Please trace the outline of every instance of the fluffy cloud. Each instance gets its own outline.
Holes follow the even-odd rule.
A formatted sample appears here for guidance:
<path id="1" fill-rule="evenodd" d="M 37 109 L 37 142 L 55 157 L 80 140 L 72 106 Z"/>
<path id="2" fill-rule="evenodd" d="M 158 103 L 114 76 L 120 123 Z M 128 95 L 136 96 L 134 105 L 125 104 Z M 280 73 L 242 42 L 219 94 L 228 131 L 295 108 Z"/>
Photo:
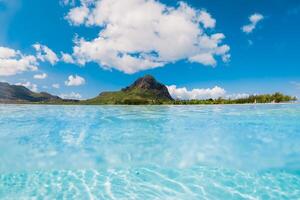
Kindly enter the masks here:
<path id="1" fill-rule="evenodd" d="M 239 94 L 227 94 L 226 90 L 220 87 L 216 86 L 212 88 L 202 89 L 203 88 L 189 90 L 186 88 L 185 87 L 179 88 L 178 89 L 176 85 L 167 86 L 167 87 L 171 96 L 175 99 L 187 100 L 200 99 L 216 99 L 221 98 L 230 99 L 234 99 L 245 98 L 249 96 L 249 94 L 243 93 Z"/>
<path id="2" fill-rule="evenodd" d="M 77 75 L 73 76 L 74 75 L 71 75 L 69 76 L 67 81 L 65 81 L 65 85 L 70 86 L 79 86 L 85 84 L 85 80 L 84 78 Z"/>
<path id="3" fill-rule="evenodd" d="M 10 76 L 27 71 L 34 71 L 38 69 L 37 64 L 38 66 L 38 63 L 35 57 L 36 56 L 22 54 L 20 51 L 4 47 L 0 47 L 0 76 Z"/>
<path id="4" fill-rule="evenodd" d="M 216 22 L 206 10 L 197 10 L 182 2 L 176 7 L 170 7 L 157 1 L 151 0 L 129 0 L 125 1 L 115 0 L 81 0 L 81 5 L 70 10 L 66 17 L 69 22 L 74 25 L 84 25 L 88 27 L 95 26 L 101 30 L 98 37 L 92 40 L 87 40 L 84 38 L 77 39 L 73 51 L 73 55 L 77 63 L 84 65 L 88 62 L 95 62 L 106 69 L 116 69 L 131 74 L 143 70 L 164 66 L 165 64 L 175 62 L 179 60 L 186 60 L 206 65 L 217 65 L 216 57 L 220 56 L 225 61 L 229 61 L 229 46 L 221 43 L 225 37 L 222 33 L 209 34 L 213 30 L 207 30 L 215 27 Z"/>
<path id="5" fill-rule="evenodd" d="M 242 28 L 242 31 L 248 34 L 251 33 L 252 33 L 252 32 L 256 27 L 257 23 L 264 19 L 264 16 L 262 14 L 256 13 L 252 15 L 249 17 L 250 23 L 246 25 L 245 24 Z"/>
<path id="6" fill-rule="evenodd" d="M 30 82 L 26 82 L 24 83 L 17 83 L 14 85 L 18 85 L 23 86 L 29 89 L 34 92 L 38 92 L 38 88 L 37 85 Z"/>
<path id="7" fill-rule="evenodd" d="M 52 65 L 56 64 L 59 60 L 59 59 L 56 54 L 56 53 L 51 50 L 51 49 L 44 45 L 38 44 L 39 43 L 33 45 L 33 46 L 37 52 L 37 58 L 42 61 L 45 62 L 47 61 L 51 63 L 51 65 Z"/>
<path id="8" fill-rule="evenodd" d="M 72 92 L 69 94 L 63 94 L 59 95 L 61 98 L 66 99 L 80 99 L 83 97 L 78 93 Z"/>
<path id="9" fill-rule="evenodd" d="M 32 55 L 24 55 L 21 51 L 5 47 L 0 47 L 0 76 L 10 76 L 27 71 L 35 71 L 38 69 L 39 61 L 45 62 L 47 61 L 51 63 L 52 65 L 56 64 L 59 60 L 59 59 L 55 53 L 50 49 L 46 46 L 38 44 L 32 45 L 37 52 L 36 56 Z M 47 77 L 46 73 L 41 75 L 35 75 L 34 78 L 39 79 L 43 79 Z M 66 61 L 67 59 L 67 54 L 63 57 Z"/>
<path id="10" fill-rule="evenodd" d="M 202 24 L 203 23 L 204 28 L 214 28 L 216 23 L 216 20 L 212 18 L 210 14 L 208 12 L 204 11 L 200 11 L 199 18 L 199 20 Z"/>
<path id="11" fill-rule="evenodd" d="M 61 55 L 61 59 L 63 62 L 72 64 L 75 63 L 74 59 L 73 58 L 70 54 L 64 53 L 62 51 Z"/>
<path id="12" fill-rule="evenodd" d="M 10 58 L 15 57 L 18 53 L 16 50 L 4 47 L 0 47 L 0 59 L 6 59 Z"/>
<path id="13" fill-rule="evenodd" d="M 208 99 L 213 98 L 211 99 L 216 99 L 220 97 L 224 97 L 226 95 L 226 91 L 224 89 L 217 86 L 213 87 L 215 88 L 202 89 L 198 89 L 186 90 L 188 89 L 184 87 L 180 88 L 176 88 L 178 87 L 174 85 L 172 85 L 167 87 L 171 96 L 176 99 L 188 100 L 195 99 Z"/>
<path id="14" fill-rule="evenodd" d="M 34 75 L 34 79 L 45 79 L 49 76 L 45 73 L 41 73 L 43 74 L 38 74 Z"/>
<path id="15" fill-rule="evenodd" d="M 83 23 L 84 23 L 85 19 L 88 17 L 89 13 L 89 8 L 84 5 L 85 6 L 82 6 L 74 8 L 70 11 L 66 17 L 71 23 L 71 24 L 75 25 L 79 25 Z"/>

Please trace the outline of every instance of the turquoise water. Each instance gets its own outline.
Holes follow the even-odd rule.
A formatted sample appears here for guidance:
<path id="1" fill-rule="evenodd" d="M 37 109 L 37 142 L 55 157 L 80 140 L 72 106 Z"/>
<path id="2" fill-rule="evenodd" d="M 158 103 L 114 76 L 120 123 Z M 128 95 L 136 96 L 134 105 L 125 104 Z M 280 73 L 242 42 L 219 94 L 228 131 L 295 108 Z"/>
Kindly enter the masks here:
<path id="1" fill-rule="evenodd" d="M 254 105 L 198 106 L 42 106 L 0 105 L 0 199 L 139 199 L 144 200 L 163 199 L 207 199 L 211 200 L 252 199 L 300 199 L 300 105 Z"/>

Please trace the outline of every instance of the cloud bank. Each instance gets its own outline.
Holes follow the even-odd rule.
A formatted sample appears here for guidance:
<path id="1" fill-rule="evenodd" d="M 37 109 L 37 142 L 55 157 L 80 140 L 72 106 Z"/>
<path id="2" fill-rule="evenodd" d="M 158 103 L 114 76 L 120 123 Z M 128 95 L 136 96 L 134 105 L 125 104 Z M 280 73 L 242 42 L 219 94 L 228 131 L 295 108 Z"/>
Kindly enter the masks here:
<path id="1" fill-rule="evenodd" d="M 218 86 L 216 86 L 212 88 L 205 88 L 207 89 L 199 88 L 189 90 L 185 87 L 179 88 L 175 85 L 167 86 L 167 87 L 170 94 L 174 99 L 187 100 L 191 100 L 216 99 L 220 98 L 233 99 L 244 98 L 250 96 L 247 94 L 227 94 L 226 90 Z"/>
<path id="2" fill-rule="evenodd" d="M 154 0 L 128 0 L 124 1 L 116 0 L 81 0 L 80 6 L 71 8 L 66 17 L 70 24 L 76 26 L 82 25 L 88 27 L 98 27 L 100 30 L 98 37 L 91 40 L 83 38 L 77 38 L 73 50 L 73 56 L 78 64 L 84 65 L 88 62 L 97 62 L 102 68 L 109 69 L 115 69 L 130 74 L 140 71 L 160 67 L 180 60 L 184 60 L 214 67 L 217 63 L 217 57 L 221 57 L 223 61 L 228 61 L 230 57 L 229 53 L 230 47 L 222 42 L 225 37 L 223 33 L 212 33 L 217 21 L 205 10 L 197 10 L 191 7 L 184 2 L 180 2 L 177 7 L 171 7 Z"/>
<path id="3" fill-rule="evenodd" d="M 208 99 L 213 98 L 211 99 L 216 99 L 220 97 L 224 97 L 226 93 L 226 92 L 223 88 L 216 86 L 214 88 L 200 89 L 195 89 L 189 90 L 186 88 L 185 87 L 179 88 L 178 89 L 176 85 L 172 85 L 167 87 L 171 96 L 175 99 L 187 100 L 198 99 Z"/>

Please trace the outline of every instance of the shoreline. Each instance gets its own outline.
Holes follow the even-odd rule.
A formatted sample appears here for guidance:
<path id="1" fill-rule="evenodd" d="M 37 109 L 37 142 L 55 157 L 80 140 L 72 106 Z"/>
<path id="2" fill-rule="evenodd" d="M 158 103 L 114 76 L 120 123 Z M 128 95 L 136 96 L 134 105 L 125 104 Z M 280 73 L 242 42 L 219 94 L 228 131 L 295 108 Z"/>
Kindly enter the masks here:
<path id="1" fill-rule="evenodd" d="M 143 104 L 139 105 L 115 104 L 61 104 L 41 103 L 0 103 L 0 107 L 2 105 L 22 106 L 67 106 L 109 106 L 132 107 L 151 106 L 174 106 L 178 107 L 189 106 L 228 106 L 233 105 L 231 106 L 248 105 L 248 106 L 253 105 L 251 106 L 257 105 L 261 106 L 262 105 L 300 105 L 300 102 L 283 102 L 279 103 L 246 103 L 240 104 L 236 103 L 228 104 L 184 104 Z"/>

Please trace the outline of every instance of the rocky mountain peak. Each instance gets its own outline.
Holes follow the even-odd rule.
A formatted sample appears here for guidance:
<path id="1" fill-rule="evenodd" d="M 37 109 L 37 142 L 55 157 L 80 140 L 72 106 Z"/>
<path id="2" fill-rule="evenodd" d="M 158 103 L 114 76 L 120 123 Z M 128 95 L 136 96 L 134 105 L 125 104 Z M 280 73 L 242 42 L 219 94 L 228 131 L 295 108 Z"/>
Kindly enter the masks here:
<path id="1" fill-rule="evenodd" d="M 138 90 L 142 90 L 146 92 L 150 92 L 156 95 L 158 99 L 165 99 L 172 100 L 172 98 L 166 86 L 163 84 L 157 81 L 153 76 L 149 75 L 145 75 L 145 76 L 138 79 L 131 85 L 121 90 L 125 92 L 131 91 L 136 89 Z"/>

